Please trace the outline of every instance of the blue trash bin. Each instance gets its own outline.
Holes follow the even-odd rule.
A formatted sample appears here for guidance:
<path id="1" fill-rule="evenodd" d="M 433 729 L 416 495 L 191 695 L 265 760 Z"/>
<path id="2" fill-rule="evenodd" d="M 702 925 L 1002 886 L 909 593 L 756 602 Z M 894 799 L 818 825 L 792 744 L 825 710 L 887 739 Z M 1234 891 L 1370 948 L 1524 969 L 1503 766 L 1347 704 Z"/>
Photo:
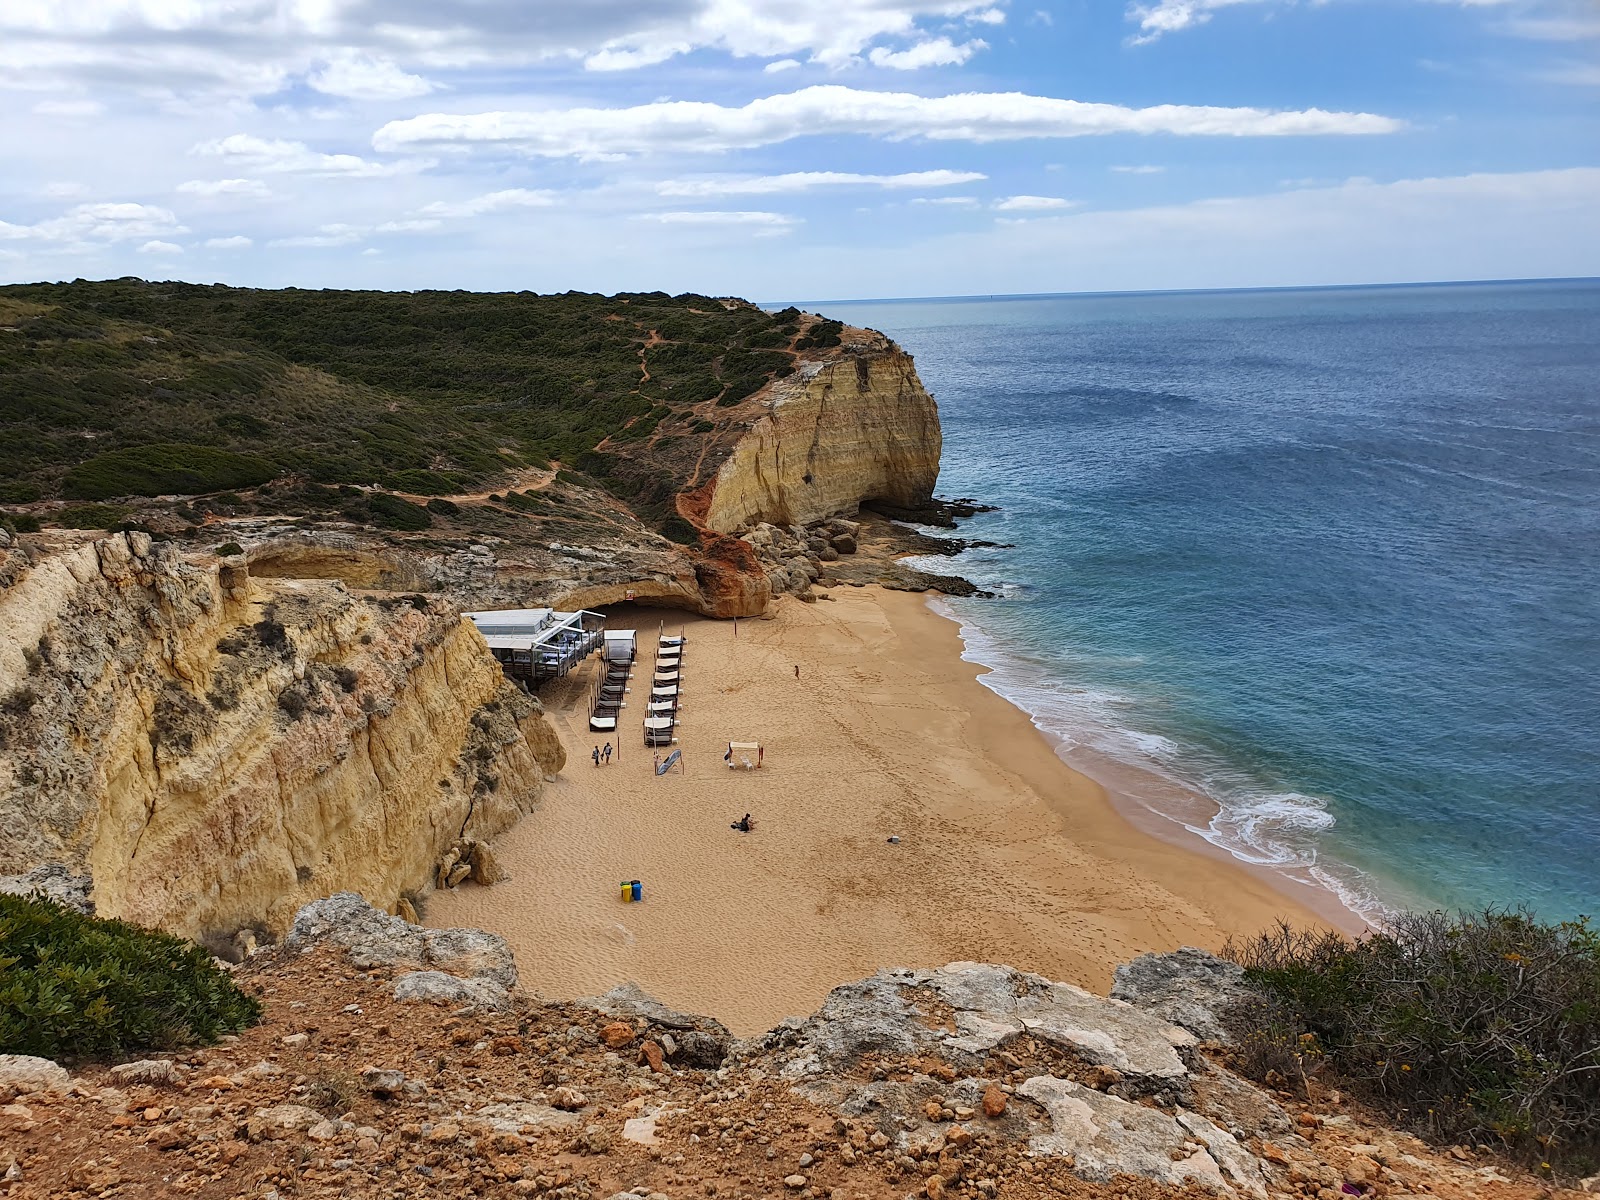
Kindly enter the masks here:
<path id="1" fill-rule="evenodd" d="M 638 880 L 632 880 L 630 885 L 632 902 L 638 902 L 642 901 L 642 882 Z"/>

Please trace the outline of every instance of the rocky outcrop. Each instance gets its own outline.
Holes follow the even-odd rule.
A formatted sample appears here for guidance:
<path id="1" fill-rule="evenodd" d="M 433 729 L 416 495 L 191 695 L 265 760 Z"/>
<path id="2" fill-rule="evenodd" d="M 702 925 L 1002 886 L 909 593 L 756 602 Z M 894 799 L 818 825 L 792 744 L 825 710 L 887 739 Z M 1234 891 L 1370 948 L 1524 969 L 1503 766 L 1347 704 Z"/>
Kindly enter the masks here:
<path id="1" fill-rule="evenodd" d="M 833 515 L 854 513 L 863 502 L 879 500 L 913 509 L 930 500 L 938 475 L 942 441 L 936 406 L 917 376 L 910 356 L 885 339 L 855 330 L 844 351 L 821 361 L 802 361 L 795 373 L 770 385 L 760 398 L 767 411 L 754 419 L 720 467 L 709 495 L 702 500 L 704 526 L 723 533 L 763 521 L 778 525 L 807 524 Z"/>
<path id="2" fill-rule="evenodd" d="M 280 936 L 301 904 L 335 890 L 356 890 L 390 908 L 409 890 L 427 890 L 442 853 L 463 838 L 485 839 L 508 826 L 538 798 L 546 778 L 561 768 L 564 753 L 536 703 L 504 680 L 477 633 L 451 606 L 418 598 L 358 599 L 339 581 L 254 579 L 245 567 L 182 555 L 141 533 L 57 545 L 0 592 L 0 869 L 19 873 L 50 862 L 91 877 L 96 910 L 224 945 L 242 928 Z"/>
<path id="3" fill-rule="evenodd" d="M 341 893 L 305 906 L 295 917 L 284 943 L 291 951 L 302 952 L 319 943 L 342 947 L 356 967 L 412 967 L 395 978 L 392 992 L 398 1000 L 461 1004 L 490 1009 L 505 1009 L 518 978 L 513 956 L 504 940 L 491 932 L 467 929 L 426 929 L 373 909 L 360 895 Z"/>
<path id="4" fill-rule="evenodd" d="M 1231 1040 L 1226 1019 L 1228 1010 L 1245 997 L 1243 968 L 1198 948 L 1186 947 L 1166 954 L 1146 954 L 1117 968 L 1111 995 L 1153 1013 L 1190 1031 L 1202 1040 L 1225 1044 Z"/>
<path id="5" fill-rule="evenodd" d="M 834 989 L 817 1015 L 789 1022 L 739 1048 L 738 1058 L 770 1064 L 802 1094 L 848 1118 L 869 1118 L 888 1141 L 918 1159 L 949 1145 L 953 1121 L 975 1120 L 979 1111 L 1038 1156 L 1063 1159 L 1080 1178 L 1103 1183 L 1120 1174 L 1140 1175 L 1175 1188 L 1192 1182 L 1216 1191 L 1261 1198 L 1267 1195 L 1265 1166 L 1244 1146 L 1245 1126 L 1277 1106 L 1241 1080 L 1235 1090 L 1196 1084 L 1210 1069 L 1195 1053 L 1196 1036 L 1141 1008 L 1007 967 L 955 962 L 937 970 L 892 970 Z M 997 1065 L 1015 1081 L 995 1086 Z"/>

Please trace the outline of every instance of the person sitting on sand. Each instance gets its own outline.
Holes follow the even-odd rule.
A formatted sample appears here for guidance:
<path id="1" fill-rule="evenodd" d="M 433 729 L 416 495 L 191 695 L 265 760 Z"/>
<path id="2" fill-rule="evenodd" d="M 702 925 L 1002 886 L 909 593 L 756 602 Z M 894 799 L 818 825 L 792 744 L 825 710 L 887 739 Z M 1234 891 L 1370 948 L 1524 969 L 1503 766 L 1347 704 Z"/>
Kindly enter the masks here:
<path id="1" fill-rule="evenodd" d="M 750 832 L 752 827 L 752 821 L 751 814 L 747 812 L 740 820 L 731 824 L 730 828 L 740 832 Z"/>

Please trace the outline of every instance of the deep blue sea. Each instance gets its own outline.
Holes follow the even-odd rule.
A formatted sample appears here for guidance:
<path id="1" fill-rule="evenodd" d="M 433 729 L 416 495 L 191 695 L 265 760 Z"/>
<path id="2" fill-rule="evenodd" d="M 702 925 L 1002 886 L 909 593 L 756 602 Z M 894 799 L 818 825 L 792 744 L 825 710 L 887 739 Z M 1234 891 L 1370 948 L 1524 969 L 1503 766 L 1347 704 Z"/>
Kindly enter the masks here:
<path id="1" fill-rule="evenodd" d="M 1600 280 L 1501 284 L 839 303 L 818 306 L 830 316 L 883 330 L 909 349 L 940 407 L 945 440 L 940 492 L 1000 506 L 964 524 L 961 535 L 1015 546 L 969 551 L 952 568 L 1001 593 L 1000 598 L 949 601 L 973 659 L 994 669 L 984 681 L 1028 711 L 1074 762 L 1181 837 L 1185 828 L 1238 856 L 1328 887 L 1369 918 L 1397 906 L 1526 903 L 1548 918 L 1600 911 Z"/>

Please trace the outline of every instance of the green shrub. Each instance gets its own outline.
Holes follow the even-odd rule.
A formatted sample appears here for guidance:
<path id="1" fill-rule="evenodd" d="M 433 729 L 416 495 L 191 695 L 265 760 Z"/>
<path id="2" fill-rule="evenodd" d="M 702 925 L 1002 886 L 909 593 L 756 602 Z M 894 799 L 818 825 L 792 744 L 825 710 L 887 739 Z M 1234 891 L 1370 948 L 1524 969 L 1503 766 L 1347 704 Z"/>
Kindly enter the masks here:
<path id="1" fill-rule="evenodd" d="M 19 533 L 34 533 L 39 532 L 41 525 L 39 518 L 33 514 L 25 513 L 5 513 L 0 515 L 0 522 L 13 531 Z"/>
<path id="2" fill-rule="evenodd" d="M 229 541 L 217 546 L 215 553 L 220 556 L 227 557 L 240 555 L 244 553 L 243 547 L 238 543 L 233 541 Z"/>
<path id="3" fill-rule="evenodd" d="M 690 522 L 678 515 L 670 515 L 661 522 L 661 533 L 670 540 L 683 545 L 693 545 L 699 541 L 699 532 Z"/>
<path id="4" fill-rule="evenodd" d="M 74 466 L 66 475 L 62 489 L 68 497 L 97 500 L 130 495 L 144 496 L 211 493 L 231 488 L 252 487 L 269 481 L 276 471 L 264 458 L 207 447 L 174 443 L 160 443 L 107 452 Z"/>
<path id="5" fill-rule="evenodd" d="M 260 1017 L 260 1002 L 239 990 L 204 950 L 171 935 L 120 921 L 91 918 L 42 899 L 0 895 L 0 1052 L 73 1059 L 127 1055 L 213 1042 L 222 1035 L 252 1026 Z"/>
<path id="6" fill-rule="evenodd" d="M 819 319 L 804 336 L 795 342 L 795 348 L 799 350 L 832 348 L 839 345 L 842 340 L 843 323 L 835 320 Z"/>
<path id="7" fill-rule="evenodd" d="M 99 504 L 86 504 L 65 507 L 54 516 L 55 523 L 63 528 L 91 530 L 110 530 L 128 517 L 127 510 L 119 507 Z"/>
<path id="8" fill-rule="evenodd" d="M 433 520 L 424 508 L 399 497 L 383 493 L 373 493 L 367 497 L 366 506 L 373 515 L 373 523 L 383 528 L 406 531 L 414 531 L 429 528 Z"/>
<path id="9" fill-rule="evenodd" d="M 29 503 L 39 500 L 42 494 L 40 488 L 30 483 L 17 481 L 0 482 L 0 503 Z"/>
<path id="10" fill-rule="evenodd" d="M 428 501 L 424 507 L 427 511 L 436 515 L 451 517 L 460 514 L 460 507 L 452 501 L 439 497 L 434 497 Z"/>
<path id="11" fill-rule="evenodd" d="M 716 428 L 715 423 L 704 419 L 695 421 L 690 430 L 695 434 L 705 434 L 713 432 Z"/>
<path id="12" fill-rule="evenodd" d="M 1289 1078 L 1324 1067 L 1425 1135 L 1455 1141 L 1496 1141 L 1510 1151 L 1543 1162 L 1593 1162 L 1600 1153 L 1600 933 L 1585 920 L 1543 924 L 1524 911 L 1489 910 L 1452 916 L 1438 911 L 1394 918 L 1389 929 L 1352 941 L 1336 933 L 1279 929 L 1224 947 L 1263 999 L 1238 1015 L 1247 1067 L 1274 1069 Z"/>

